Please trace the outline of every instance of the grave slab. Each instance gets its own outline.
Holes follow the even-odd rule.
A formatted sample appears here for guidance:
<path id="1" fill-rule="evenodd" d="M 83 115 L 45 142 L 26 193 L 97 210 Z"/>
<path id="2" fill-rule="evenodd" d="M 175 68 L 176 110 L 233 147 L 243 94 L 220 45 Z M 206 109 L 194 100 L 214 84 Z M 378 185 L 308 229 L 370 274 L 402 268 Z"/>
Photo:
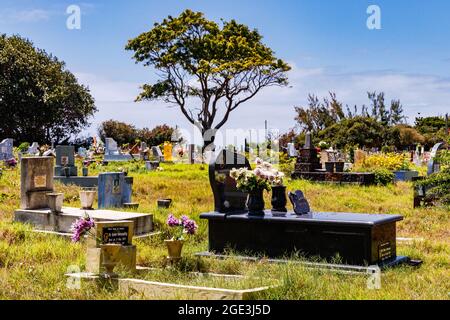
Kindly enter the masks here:
<path id="1" fill-rule="evenodd" d="M 116 221 L 129 220 L 134 222 L 134 235 L 141 236 L 151 233 L 153 230 L 153 215 L 145 213 L 136 213 L 107 210 L 85 210 L 69 207 L 62 207 L 62 213 L 56 215 L 51 213 L 49 209 L 34 209 L 36 210 L 19 209 L 14 212 L 14 221 L 31 224 L 37 229 L 47 231 L 53 231 L 63 233 L 71 233 L 70 228 L 73 222 L 87 214 L 96 221 Z"/>
<path id="2" fill-rule="evenodd" d="M 404 218 L 399 215 L 316 212 L 304 215 L 297 215 L 291 212 L 283 216 L 273 216 L 270 211 L 266 211 L 264 216 L 256 217 L 245 214 L 223 214 L 215 212 L 201 214 L 200 218 L 208 220 L 209 244 L 209 251 L 221 254 L 225 252 L 228 247 L 240 252 L 247 252 L 272 258 L 278 258 L 298 252 L 307 257 L 319 256 L 323 259 L 331 259 L 339 254 L 344 264 L 359 265 L 384 264 L 397 261 L 396 246 L 396 223 Z"/>

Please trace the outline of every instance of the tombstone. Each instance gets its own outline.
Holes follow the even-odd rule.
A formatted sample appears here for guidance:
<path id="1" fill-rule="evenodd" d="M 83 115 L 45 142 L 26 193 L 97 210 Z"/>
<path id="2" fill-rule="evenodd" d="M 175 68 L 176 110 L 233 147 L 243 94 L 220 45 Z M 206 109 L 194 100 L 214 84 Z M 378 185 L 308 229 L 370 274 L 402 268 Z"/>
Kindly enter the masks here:
<path id="1" fill-rule="evenodd" d="M 195 162 L 195 144 L 189 144 L 188 149 L 188 156 L 189 162 L 190 164 L 194 164 Z"/>
<path id="2" fill-rule="evenodd" d="M 287 146 L 287 153 L 289 157 L 296 157 L 298 156 L 298 152 L 295 147 L 295 144 L 293 143 L 288 143 Z"/>
<path id="3" fill-rule="evenodd" d="M 68 146 L 58 145 L 55 150 L 56 156 L 55 176 L 67 176 L 65 170 L 69 170 L 68 175 L 71 176 L 77 176 L 77 168 L 75 165 L 75 146 Z"/>
<path id="4" fill-rule="evenodd" d="M 88 152 L 88 150 L 86 148 L 82 147 L 81 146 L 78 150 L 78 155 L 82 157 L 83 158 L 87 158 L 89 157 Z"/>
<path id="5" fill-rule="evenodd" d="M 145 164 L 147 170 L 151 171 L 155 170 L 159 167 L 160 163 L 161 162 L 155 161 L 146 161 Z"/>
<path id="6" fill-rule="evenodd" d="M 54 192 L 53 177 L 53 157 L 22 157 L 21 162 L 21 209 L 37 209 L 48 208 L 46 194 Z"/>
<path id="7" fill-rule="evenodd" d="M 246 211 L 246 207 L 247 193 L 240 191 L 236 188 L 236 181 L 229 175 L 232 168 L 247 168 L 251 170 L 251 166 L 245 156 L 228 150 L 221 150 L 215 160 L 213 156 L 209 166 L 209 178 L 214 197 L 215 211 L 221 213 L 241 213 Z"/>
<path id="8" fill-rule="evenodd" d="M 32 155 L 36 155 L 39 151 L 39 144 L 37 142 L 33 142 L 31 146 L 28 149 L 27 153 Z"/>
<path id="9" fill-rule="evenodd" d="M 158 160 L 156 161 L 164 162 L 164 158 L 163 154 L 160 149 L 159 146 L 152 146 L 152 149 L 151 147 L 153 157 L 154 157 Z"/>
<path id="10" fill-rule="evenodd" d="M 13 149 L 13 139 L 9 139 L 11 138 L 7 139 L 4 139 L 0 144 L 0 160 L 8 160 L 14 158 Z"/>
<path id="11" fill-rule="evenodd" d="M 298 215 L 302 215 L 307 214 L 311 212 L 310 207 L 308 202 L 304 196 L 303 192 L 299 190 L 294 191 L 296 192 L 289 192 L 289 198 L 293 206 L 294 212 Z"/>
<path id="12" fill-rule="evenodd" d="M 99 174 L 98 179 L 98 208 L 118 208 L 123 207 L 125 203 L 130 203 L 131 201 L 132 186 L 133 180 L 125 179 L 125 174 L 122 172 L 118 173 L 103 173 Z"/>
<path id="13" fill-rule="evenodd" d="M 165 142 L 163 148 L 164 161 L 168 161 L 169 162 L 173 161 L 173 147 L 172 143 L 168 142 Z"/>
<path id="14" fill-rule="evenodd" d="M 446 143 L 442 142 L 434 145 L 431 151 L 430 155 L 430 159 L 428 163 L 428 167 L 427 174 L 430 175 L 432 174 L 440 171 L 440 164 L 434 159 L 440 150 L 445 150 L 445 144 Z"/>
<path id="15" fill-rule="evenodd" d="M 125 221 L 97 221 L 95 227 L 94 236 L 88 239 L 87 247 L 86 270 L 87 272 L 97 274 L 105 272 L 103 261 L 104 250 L 102 250 L 102 245 L 113 244 L 119 245 L 121 246 L 117 256 L 118 263 L 125 267 L 127 271 L 135 272 L 136 268 L 136 246 L 132 244 L 134 225 L 133 221 L 123 220 Z"/>
<path id="16" fill-rule="evenodd" d="M 117 143 L 114 139 L 110 138 L 106 138 L 105 141 L 105 155 L 118 155 L 119 153 Z"/>
<path id="17" fill-rule="evenodd" d="M 149 159 L 149 153 L 147 145 L 145 142 L 141 142 L 140 151 L 140 156 L 141 160 L 146 161 L 150 160 Z"/>

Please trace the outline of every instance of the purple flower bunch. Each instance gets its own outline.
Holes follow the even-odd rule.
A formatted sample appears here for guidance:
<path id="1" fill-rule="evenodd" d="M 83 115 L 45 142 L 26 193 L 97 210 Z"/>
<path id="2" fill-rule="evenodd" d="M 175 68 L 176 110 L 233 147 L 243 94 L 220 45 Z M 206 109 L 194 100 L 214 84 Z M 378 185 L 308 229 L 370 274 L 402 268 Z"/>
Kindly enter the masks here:
<path id="1" fill-rule="evenodd" d="M 182 240 L 183 238 L 183 234 L 186 233 L 190 235 L 194 235 L 198 229 L 198 225 L 196 224 L 194 220 L 189 219 L 188 217 L 184 215 L 179 219 L 174 216 L 175 215 L 170 214 L 168 217 L 167 221 L 167 225 L 175 230 L 173 231 L 175 232 L 171 232 L 172 239 L 178 240 Z"/>
<path id="2" fill-rule="evenodd" d="M 95 225 L 94 221 L 87 215 L 86 216 L 76 220 L 71 226 L 71 230 L 73 233 L 71 238 L 73 242 L 78 242 L 83 235 L 84 235 L 91 230 L 90 229 L 94 227 Z"/>

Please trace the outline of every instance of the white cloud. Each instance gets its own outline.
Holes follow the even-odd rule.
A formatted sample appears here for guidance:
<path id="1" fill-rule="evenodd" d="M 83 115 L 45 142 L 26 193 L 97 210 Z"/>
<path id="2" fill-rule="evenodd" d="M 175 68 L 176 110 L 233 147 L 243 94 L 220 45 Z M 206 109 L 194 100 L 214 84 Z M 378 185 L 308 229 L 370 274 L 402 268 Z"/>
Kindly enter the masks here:
<path id="1" fill-rule="evenodd" d="M 14 9 L 5 9 L 0 12 L 0 21 L 8 23 L 25 23 L 43 21 L 47 21 L 53 13 L 49 10 L 39 9 L 18 10 Z"/>

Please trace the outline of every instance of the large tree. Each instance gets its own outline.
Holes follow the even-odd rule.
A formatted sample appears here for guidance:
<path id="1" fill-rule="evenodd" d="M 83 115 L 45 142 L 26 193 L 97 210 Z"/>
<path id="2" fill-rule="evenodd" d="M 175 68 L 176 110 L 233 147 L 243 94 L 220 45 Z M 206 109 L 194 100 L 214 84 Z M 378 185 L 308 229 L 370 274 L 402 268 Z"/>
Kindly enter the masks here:
<path id="1" fill-rule="evenodd" d="M 94 104 L 94 100 L 86 87 L 78 83 L 74 75 L 66 69 L 64 63 L 45 51 L 34 47 L 32 42 L 17 36 L 0 35 L 0 137 L 14 139 L 18 142 L 23 141 L 44 143 L 59 142 L 66 140 L 80 132 L 88 123 L 88 118 L 94 114 L 97 110 Z"/>
<path id="2" fill-rule="evenodd" d="M 235 21 L 223 21 L 221 27 L 215 22 L 206 19 L 202 13 L 186 10 L 177 18 L 169 16 L 160 23 L 155 23 L 152 29 L 129 41 L 126 50 L 133 50 L 136 63 L 141 62 L 146 66 L 152 66 L 158 71 L 159 79 L 156 83 L 143 85 L 141 94 L 137 97 L 137 101 L 160 99 L 167 103 L 178 106 L 186 118 L 200 130 L 205 140 L 205 146 L 214 141 L 214 135 L 227 121 L 231 112 L 253 97 L 265 87 L 288 84 L 286 73 L 290 68 L 287 63 L 275 57 L 273 51 L 262 43 L 262 37 L 259 32 Z"/>

